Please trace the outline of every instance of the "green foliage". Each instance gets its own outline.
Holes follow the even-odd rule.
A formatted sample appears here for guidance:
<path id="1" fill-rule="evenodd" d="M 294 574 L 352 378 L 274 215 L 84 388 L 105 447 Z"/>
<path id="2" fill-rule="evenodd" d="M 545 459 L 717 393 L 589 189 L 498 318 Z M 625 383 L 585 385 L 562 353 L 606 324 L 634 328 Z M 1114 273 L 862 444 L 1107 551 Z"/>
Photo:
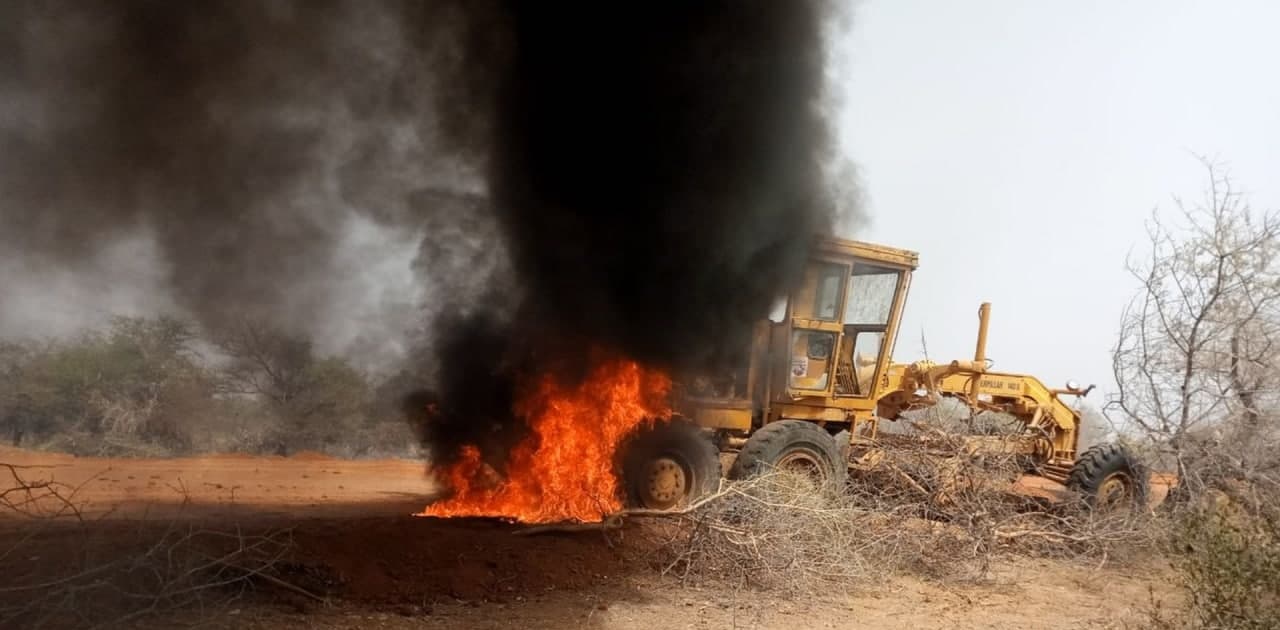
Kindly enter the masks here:
<path id="1" fill-rule="evenodd" d="M 383 400 L 369 379 L 341 357 L 317 357 L 309 340 L 255 323 L 245 323 L 210 337 L 216 356 L 203 357 L 193 349 L 202 341 L 191 324 L 177 318 L 116 318 L 104 330 L 90 331 L 72 338 L 35 342 L 0 341 L 0 439 L 22 446 L 36 446 L 86 455 L 156 455 L 219 451 L 241 451 L 286 454 L 306 449 L 351 456 L 407 453 L 415 442 L 406 425 Z"/>
<path id="2" fill-rule="evenodd" d="M 300 418 L 336 419 L 353 417 L 362 414 L 369 402 L 370 388 L 365 377 L 342 359 L 332 357 L 311 361 L 302 371 L 301 384 L 296 394 L 287 403 L 291 415 Z"/>
<path id="3" fill-rule="evenodd" d="M 1190 602 L 1189 627 L 1219 630 L 1259 630 L 1280 628 L 1280 528 L 1274 514 L 1246 511 L 1224 503 L 1216 509 L 1204 508 L 1188 512 L 1179 520 L 1173 536 L 1175 567 L 1181 577 Z"/>
<path id="4" fill-rule="evenodd" d="M 311 360 L 300 370 L 296 388 L 291 398 L 276 405 L 276 412 L 281 420 L 280 429 L 284 433 L 276 440 L 287 445 L 284 450 L 313 450 L 330 451 L 355 438 L 359 429 L 370 422 L 367 412 L 370 399 L 370 388 L 365 377 L 343 360 L 333 357 Z"/>
<path id="5" fill-rule="evenodd" d="M 104 331 L 89 332 L 72 339 L 28 344 L 10 344 L 23 350 L 13 351 L 7 368 L 4 416 L 12 441 L 45 438 L 54 433 L 75 432 L 98 436 L 128 437 L 180 448 L 183 440 L 178 420 L 169 410 L 181 396 L 200 395 L 208 389 L 203 371 L 197 366 L 189 346 L 193 337 L 189 323 L 163 317 L 154 319 L 118 318 Z"/>

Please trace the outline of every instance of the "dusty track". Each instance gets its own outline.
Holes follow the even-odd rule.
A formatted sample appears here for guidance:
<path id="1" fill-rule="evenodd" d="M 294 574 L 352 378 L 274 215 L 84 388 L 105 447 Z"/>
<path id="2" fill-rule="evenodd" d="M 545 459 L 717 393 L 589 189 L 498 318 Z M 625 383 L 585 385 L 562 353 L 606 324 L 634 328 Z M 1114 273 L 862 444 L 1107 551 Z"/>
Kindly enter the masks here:
<path id="1" fill-rule="evenodd" d="M 84 458 L 0 447 L 0 462 L 22 467 L 21 473 L 27 480 L 53 480 L 75 489 L 75 499 L 89 518 L 167 519 L 225 515 L 288 518 L 388 515 L 405 515 L 421 509 L 437 490 L 426 474 L 423 462 L 407 460 L 341 460 L 315 454 L 302 454 L 292 457 L 261 457 L 235 454 L 173 459 Z"/>
<path id="2" fill-rule="evenodd" d="M 609 540 L 595 533 L 513 537 L 512 526 L 488 520 L 442 520 L 411 517 L 435 491 L 419 461 L 345 461 L 312 455 L 294 458 L 227 456 L 156 460 L 82 458 L 0 449 L 0 462 L 23 466 L 23 474 L 80 487 L 76 496 L 94 523 L 44 528 L 6 561 L 0 588 L 31 580 L 87 537 L 122 546 L 137 538 L 142 527 L 165 528 L 175 523 L 256 530 L 290 527 L 297 549 L 290 561 L 300 585 L 330 598 L 324 605 L 280 593 L 250 598 L 197 616 L 205 628 L 369 628 L 554 629 L 579 627 L 648 630 L 655 628 L 998 628 L 1120 628 L 1150 602 L 1148 587 L 1167 593 L 1168 587 L 1144 570 L 1097 569 L 1054 561 L 998 559 L 990 580 L 942 583 L 907 576 L 806 602 L 719 585 L 683 585 L 655 570 L 653 541 L 637 528 L 614 533 Z M 169 628 L 196 618 L 160 619 L 153 627 Z M 0 534 L 22 525 L 17 518 L 0 519 Z"/>

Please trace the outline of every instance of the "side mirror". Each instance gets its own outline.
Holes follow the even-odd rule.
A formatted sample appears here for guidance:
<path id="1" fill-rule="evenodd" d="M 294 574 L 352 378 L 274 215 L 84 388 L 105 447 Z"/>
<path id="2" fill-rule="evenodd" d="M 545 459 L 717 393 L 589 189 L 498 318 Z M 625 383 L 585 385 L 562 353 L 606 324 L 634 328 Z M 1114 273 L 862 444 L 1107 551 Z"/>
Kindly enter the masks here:
<path id="1" fill-rule="evenodd" d="M 776 323 L 782 323 L 785 319 L 787 308 L 787 297 L 781 297 L 776 300 L 768 317 L 769 321 Z"/>
<path id="2" fill-rule="evenodd" d="M 1082 389 L 1079 383 L 1073 380 L 1069 380 L 1066 384 L 1066 389 L 1050 390 L 1056 395 L 1071 395 L 1085 397 L 1097 386 L 1092 384 Z"/>

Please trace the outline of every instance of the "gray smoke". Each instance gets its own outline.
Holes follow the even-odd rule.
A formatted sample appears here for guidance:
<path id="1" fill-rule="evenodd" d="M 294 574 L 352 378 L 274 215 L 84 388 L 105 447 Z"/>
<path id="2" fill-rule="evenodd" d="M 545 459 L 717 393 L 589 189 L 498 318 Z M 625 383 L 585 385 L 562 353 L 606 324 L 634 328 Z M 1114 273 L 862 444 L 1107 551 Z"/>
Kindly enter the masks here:
<path id="1" fill-rule="evenodd" d="M 174 3 L 127 0 L 109 3 L 17 2 L 0 5 L 0 211 L 5 297 L 66 289 L 160 295 L 144 301 L 160 306 L 171 302 L 213 326 L 230 317 L 253 317 L 314 334 L 319 341 L 382 354 L 419 316 L 415 307 L 423 296 L 408 267 L 423 235 L 422 210 L 411 201 L 429 190 L 476 190 L 480 180 L 473 116 L 448 121 L 438 104 L 473 98 L 453 74 L 463 69 L 459 39 L 470 19 L 452 2 L 226 2 Z M 140 259 L 151 249 L 156 278 L 139 278 L 133 266 L 103 265 L 105 255 L 117 259 L 121 243 L 141 244 Z M 34 307 L 5 302 L 7 328 L 28 321 Z"/>
<path id="2" fill-rule="evenodd" d="M 102 3 L 54 0 L 0 5 L 0 245 L 5 251 L 0 280 L 27 293 L 56 275 L 111 293 L 164 291 L 149 303 L 177 306 L 211 326 L 246 315 L 305 332 L 352 352 L 396 356 L 413 337 L 417 366 L 443 414 L 428 435 L 447 450 L 473 439 L 473 426 L 506 421 L 521 374 L 553 366 L 567 378 L 582 371 L 592 351 L 623 354 L 678 372 L 714 368 L 738 361 L 748 327 L 798 273 L 814 234 L 831 230 L 840 213 L 842 185 L 828 176 L 838 155 L 827 119 L 827 20 L 840 13 L 821 0 L 598 4 L 509 0 L 301 0 L 172 2 L 124 0 Z M 122 243 L 140 243 L 156 270 L 142 279 L 131 265 L 103 267 L 102 260 L 118 260 Z"/>

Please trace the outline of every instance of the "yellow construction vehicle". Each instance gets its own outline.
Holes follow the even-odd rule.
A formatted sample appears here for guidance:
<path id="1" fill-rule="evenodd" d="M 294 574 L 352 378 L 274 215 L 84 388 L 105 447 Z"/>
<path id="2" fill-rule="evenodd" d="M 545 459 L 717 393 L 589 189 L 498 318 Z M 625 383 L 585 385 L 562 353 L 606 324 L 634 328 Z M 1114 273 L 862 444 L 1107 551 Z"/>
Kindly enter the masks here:
<path id="1" fill-rule="evenodd" d="M 965 437 L 966 449 L 1016 454 L 1026 460 L 1026 473 L 1076 493 L 1095 505 L 1145 501 L 1147 478 L 1139 461 L 1117 444 L 1100 444 L 1078 454 L 1081 414 L 1062 399 L 1087 395 L 1091 389 L 1072 383 L 1061 389 L 1051 388 L 1032 376 L 993 371 L 985 353 L 990 304 L 980 306 L 976 351 L 971 361 L 894 363 L 891 358 L 912 275 L 918 266 L 918 253 L 874 244 L 823 237 L 817 243 L 800 282 L 768 319 L 757 324 L 747 361 L 729 374 L 696 378 L 680 387 L 675 400 L 675 417 L 636 436 L 623 451 L 624 486 L 633 505 L 663 509 L 683 503 L 715 488 L 723 474 L 736 478 L 757 474 L 764 468 L 798 468 L 828 479 L 842 480 L 900 437 L 881 430 L 881 422 L 898 420 L 907 412 L 936 405 L 942 398 L 954 398 L 976 411 L 1001 412 L 1019 420 L 1020 431 L 1013 435 Z"/>

